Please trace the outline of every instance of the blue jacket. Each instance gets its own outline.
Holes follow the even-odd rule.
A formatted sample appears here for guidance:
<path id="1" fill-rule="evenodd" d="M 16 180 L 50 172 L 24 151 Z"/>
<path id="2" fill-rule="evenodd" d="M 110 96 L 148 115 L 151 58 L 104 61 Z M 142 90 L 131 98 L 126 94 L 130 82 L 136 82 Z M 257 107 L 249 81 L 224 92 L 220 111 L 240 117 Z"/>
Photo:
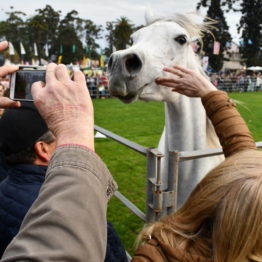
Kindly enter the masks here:
<path id="1" fill-rule="evenodd" d="M 34 201 L 37 197 L 41 186 L 44 181 L 47 167 L 45 166 L 26 164 L 21 164 L 13 166 L 7 170 L 7 176 L 0 184 L 0 252 L 0 257 L 1 257 L 6 247 L 12 239 L 17 233 L 24 217 L 28 210 L 31 206 Z"/>
<path id="2" fill-rule="evenodd" d="M 6 171 L 6 177 L 0 184 L 0 258 L 1 258 L 6 247 L 17 233 L 24 217 L 38 195 L 40 188 L 44 181 L 47 168 L 46 166 L 27 164 L 21 164 L 17 165 L 14 165 Z M 108 222 L 107 224 L 108 238 L 107 248 L 105 262 L 127 262 L 125 251 L 119 238 L 112 225 Z M 6 169 L 0 169 L 2 173 Z"/>

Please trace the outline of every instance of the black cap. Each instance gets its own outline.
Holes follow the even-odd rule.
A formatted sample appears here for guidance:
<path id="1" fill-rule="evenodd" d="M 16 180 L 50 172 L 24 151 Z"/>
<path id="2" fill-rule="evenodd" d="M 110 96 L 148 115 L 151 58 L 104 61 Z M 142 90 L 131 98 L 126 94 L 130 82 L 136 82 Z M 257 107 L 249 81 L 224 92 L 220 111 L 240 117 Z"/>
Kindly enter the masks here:
<path id="1" fill-rule="evenodd" d="M 7 155 L 19 152 L 34 144 L 42 135 L 48 131 L 48 128 L 45 122 L 40 115 L 32 102 L 22 102 L 21 108 L 10 108 L 6 109 L 0 120 L 0 151 Z"/>

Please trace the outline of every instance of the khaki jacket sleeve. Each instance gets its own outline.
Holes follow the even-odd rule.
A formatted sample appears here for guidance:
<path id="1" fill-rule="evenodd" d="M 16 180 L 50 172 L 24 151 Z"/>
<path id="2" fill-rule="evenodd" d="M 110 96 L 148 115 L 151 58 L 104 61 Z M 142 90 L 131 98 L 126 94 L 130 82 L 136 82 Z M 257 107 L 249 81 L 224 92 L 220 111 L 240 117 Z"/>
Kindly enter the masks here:
<path id="1" fill-rule="evenodd" d="M 252 136 L 245 122 L 239 113 L 236 109 L 235 104 L 229 98 L 226 92 L 220 91 L 212 91 L 202 98 L 202 102 L 219 138 L 221 144 L 225 155 L 227 157 L 239 151 L 249 149 L 256 149 L 256 146 Z"/>
<path id="2" fill-rule="evenodd" d="M 104 261 L 106 246 L 106 211 L 108 198 L 116 191 L 116 186 L 107 168 L 98 156 L 93 152 L 81 146 L 67 145 L 57 149 L 52 158 L 49 165 L 45 181 L 41 189 L 39 196 L 34 203 L 25 218 L 18 234 L 9 245 L 4 254 L 1 260 L 2 262 L 13 261 L 36 261 L 40 262 L 47 261 L 86 261 L 97 262 Z"/>

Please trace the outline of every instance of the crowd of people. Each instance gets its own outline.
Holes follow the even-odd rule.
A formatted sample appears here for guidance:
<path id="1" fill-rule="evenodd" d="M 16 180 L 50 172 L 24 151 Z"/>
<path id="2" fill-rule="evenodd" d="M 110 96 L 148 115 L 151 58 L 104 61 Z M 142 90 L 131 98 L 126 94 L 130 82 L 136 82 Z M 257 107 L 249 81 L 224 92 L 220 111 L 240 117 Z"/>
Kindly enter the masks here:
<path id="1" fill-rule="evenodd" d="M 94 113 L 84 74 L 76 70 L 72 81 L 65 66 L 51 63 L 47 66 L 45 83 L 37 82 L 32 85 L 33 104 L 28 105 L 0 96 L 0 108 L 7 108 L 0 122 L 0 149 L 4 156 L 1 168 L 6 174 L 0 185 L 1 200 L 0 205 L 0 218 L 5 220 L 0 222 L 0 242 L 5 244 L 1 261 L 5 262 L 20 261 L 88 261 L 94 262 L 105 261 L 108 250 L 108 224 L 106 218 L 107 203 L 117 188 L 115 181 L 104 163 L 95 152 L 94 139 Z M 198 73 L 179 66 L 175 66 L 162 69 L 169 72 L 169 76 L 157 77 L 156 83 L 163 85 L 175 92 L 191 97 L 200 97 L 207 113 L 214 126 L 222 146 L 226 159 L 214 169 L 210 171 L 196 187 L 182 207 L 177 211 L 144 228 L 139 236 L 138 247 L 133 258 L 133 262 L 161 262 L 168 261 L 193 262 L 262 262 L 262 153 L 258 151 L 249 129 L 225 91 L 220 91 L 210 82 Z M 22 199 L 25 192 L 29 195 L 32 190 L 33 199 L 23 210 L 27 214 L 17 215 L 16 210 L 9 200 L 15 196 Z M 25 186 L 20 195 L 15 185 L 21 183 L 24 165 L 30 165 L 30 177 L 25 177 Z M 0 76 L 4 76 L 19 69 L 15 66 L 2 66 L 0 70 Z M 24 156 L 24 149 L 33 151 L 29 159 L 13 163 L 13 152 L 17 155 L 16 160 Z M 7 242 L 2 233 L 9 225 L 14 234 Z M 27 135 L 20 125 L 26 120 L 32 129 Z M 116 249 L 112 249 L 112 253 L 120 255 L 119 259 L 110 261 L 125 261 L 125 256 Z M 41 169 L 41 180 L 34 175 L 37 168 Z M 7 47 L 7 42 L 1 42 L 0 51 Z M 15 224 L 12 220 L 16 215 L 21 219 Z M 32 178 L 37 188 L 29 187 Z M 14 171 L 11 164 L 20 165 Z M 19 128 L 14 119 L 20 119 Z M 21 139 L 20 135 L 26 136 L 27 140 Z M 23 120 L 21 115 L 27 114 Z M 5 212 L 11 214 L 1 216 Z M 16 172 L 16 177 L 10 178 Z"/>
<path id="2" fill-rule="evenodd" d="M 210 78 L 212 82 L 219 90 L 223 90 L 229 92 L 247 92 L 262 91 L 262 73 L 260 72 L 255 72 L 247 74 L 246 72 L 241 72 L 239 73 L 222 73 L 218 74 L 214 73 L 210 75 Z"/>
<path id="3" fill-rule="evenodd" d="M 103 71 L 102 74 L 95 73 L 93 72 L 90 74 L 86 74 L 86 83 L 89 90 L 90 96 L 93 98 L 102 98 L 109 97 L 108 84 L 108 80 L 106 74 L 107 73 Z"/>

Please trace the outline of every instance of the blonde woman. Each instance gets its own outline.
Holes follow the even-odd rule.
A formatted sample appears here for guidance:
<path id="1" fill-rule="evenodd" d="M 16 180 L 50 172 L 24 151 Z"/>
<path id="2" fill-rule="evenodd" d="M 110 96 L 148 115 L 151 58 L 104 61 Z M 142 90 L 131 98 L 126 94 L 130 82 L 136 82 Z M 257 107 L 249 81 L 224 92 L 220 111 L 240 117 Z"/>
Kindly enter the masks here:
<path id="1" fill-rule="evenodd" d="M 156 82 L 171 88 L 175 92 L 192 97 L 200 97 L 208 115 L 212 122 L 218 135 L 226 157 L 225 161 L 207 174 L 205 178 L 198 184 L 184 205 L 176 212 L 145 228 L 141 233 L 139 239 L 140 243 L 132 262 L 145 262 L 149 261 L 160 262 L 254 262 L 262 261 L 262 152 L 257 150 L 252 137 L 244 121 L 235 108 L 234 103 L 230 100 L 225 92 L 219 91 L 206 79 L 197 73 L 179 66 L 163 69 L 172 74 L 167 77 L 159 77 Z"/>

